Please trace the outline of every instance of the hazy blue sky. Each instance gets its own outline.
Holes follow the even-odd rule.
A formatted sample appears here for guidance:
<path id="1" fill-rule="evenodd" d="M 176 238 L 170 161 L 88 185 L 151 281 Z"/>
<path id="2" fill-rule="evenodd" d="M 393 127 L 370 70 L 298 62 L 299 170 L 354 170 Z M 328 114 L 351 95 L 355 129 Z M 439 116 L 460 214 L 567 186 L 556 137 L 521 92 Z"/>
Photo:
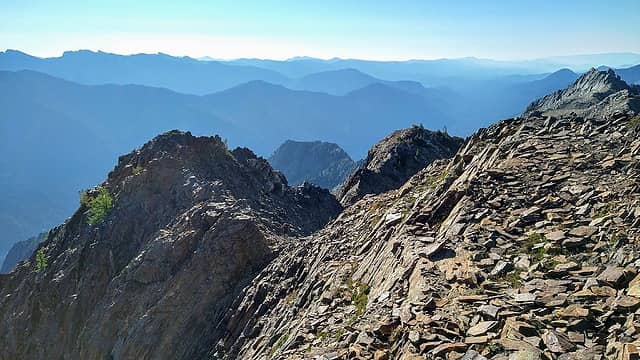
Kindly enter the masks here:
<path id="1" fill-rule="evenodd" d="M 403 0 L 386 1 L 312 0 L 199 1 L 117 0 L 102 1 L 80 0 L 0 0 L 0 49 L 12 48 L 43 56 L 56 56 L 65 50 L 88 49 L 120 53 L 163 52 L 174 55 L 207 56 L 218 58 L 255 57 L 280 59 L 300 55 L 328 58 L 333 56 L 374 59 L 394 59 L 455 57 L 472 56 L 499 59 L 518 59 L 586 53 L 619 52 L 640 52 L 640 0 L 553 0 L 521 1 L 477 0 L 435 1 Z"/>

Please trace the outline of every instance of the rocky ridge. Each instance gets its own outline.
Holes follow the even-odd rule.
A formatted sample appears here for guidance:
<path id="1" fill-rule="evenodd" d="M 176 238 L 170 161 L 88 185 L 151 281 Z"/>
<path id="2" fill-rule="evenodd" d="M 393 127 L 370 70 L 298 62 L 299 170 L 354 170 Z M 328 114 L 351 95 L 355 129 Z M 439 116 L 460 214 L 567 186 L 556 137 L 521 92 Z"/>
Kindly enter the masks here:
<path id="1" fill-rule="evenodd" d="M 436 163 L 420 173 L 399 190 L 359 201 L 321 232 L 270 265 L 238 299 L 225 321 L 238 336 L 219 347 L 230 352 L 213 352 L 214 357 L 263 358 L 276 353 L 275 358 L 396 358 L 535 359 L 616 357 L 633 351 L 640 337 L 637 325 L 640 302 L 639 249 L 640 190 L 639 177 L 640 145 L 638 128 L 632 128 L 626 115 L 601 122 L 567 119 L 528 118 L 506 121 L 477 134 L 450 164 Z M 236 321 L 262 307 L 263 315 L 247 324 Z M 605 151 L 591 158 L 594 148 Z"/>
<path id="2" fill-rule="evenodd" d="M 444 132 L 427 130 L 420 126 L 415 125 L 409 128 L 396 131 L 373 146 L 369 151 L 364 163 L 336 189 L 336 196 L 343 206 L 349 206 L 368 194 L 377 194 L 400 187 L 412 176 L 435 160 L 449 158 L 453 156 L 462 144 L 464 140 L 460 138 L 450 136 Z"/>
<path id="3" fill-rule="evenodd" d="M 332 189 L 343 182 L 355 169 L 357 165 L 345 151 L 336 144 L 318 141 L 308 142 L 296 141 L 288 140 L 279 147 L 268 160 L 271 165 L 275 169 L 281 171 L 292 185 L 300 185 L 306 181 L 318 186 L 328 189 Z"/>
<path id="4" fill-rule="evenodd" d="M 560 359 L 637 358 L 640 341 L 640 254 L 638 244 L 640 233 L 640 123 L 636 114 L 615 110 L 604 117 L 543 117 L 532 115 L 503 121 L 471 136 L 452 161 L 436 161 L 397 190 L 361 199 L 318 233 L 305 239 L 268 265 L 241 294 L 218 325 L 227 329 L 229 334 L 210 351 L 211 358 L 356 359 Z"/>
<path id="5" fill-rule="evenodd" d="M 558 116 L 573 113 L 583 116 L 602 117 L 612 113 L 617 110 L 623 112 L 632 111 L 636 113 L 640 112 L 640 87 L 626 84 L 612 69 L 601 71 L 593 68 L 583 75 L 570 86 L 565 89 L 557 91 L 533 102 L 525 111 L 525 115 L 547 115 Z"/>
<path id="6" fill-rule="evenodd" d="M 228 150 L 220 137 L 194 137 L 190 134 L 176 131 L 159 136 L 136 151 L 121 158 L 102 186 L 86 194 L 89 199 L 106 192 L 112 197 L 113 207 L 99 223 L 92 224 L 87 200 L 65 224 L 52 230 L 38 250 L 46 260 L 34 255 L 10 274 L 0 278 L 0 359 L 72 358 L 92 359 L 167 358 L 203 358 L 210 349 L 210 341 L 217 336 L 210 325 L 254 275 L 275 258 L 288 239 L 307 234 L 321 227 L 340 212 L 340 206 L 328 191 L 308 185 L 296 188 L 289 187 L 284 177 L 247 149 Z"/>

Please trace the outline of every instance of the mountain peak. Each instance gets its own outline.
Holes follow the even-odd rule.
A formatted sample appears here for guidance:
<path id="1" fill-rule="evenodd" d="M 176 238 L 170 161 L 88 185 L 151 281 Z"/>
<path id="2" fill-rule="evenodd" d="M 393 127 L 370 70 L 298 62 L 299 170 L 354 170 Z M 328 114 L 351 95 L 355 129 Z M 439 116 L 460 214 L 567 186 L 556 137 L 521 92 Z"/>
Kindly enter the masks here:
<path id="1" fill-rule="evenodd" d="M 450 136 L 446 133 L 438 131 L 429 131 L 420 126 L 414 126 L 396 131 L 376 144 L 370 149 L 362 167 L 352 174 L 336 191 L 336 196 L 344 206 L 350 205 L 368 194 L 378 194 L 399 187 L 417 172 L 436 160 L 452 157 L 458 150 L 464 140 L 460 138 Z"/>
<path id="2" fill-rule="evenodd" d="M 273 170 L 266 161 L 243 147 L 230 152 L 219 136 L 197 138 L 188 132 L 171 131 L 158 136 L 130 154 L 120 157 L 117 166 L 97 189 L 86 192 L 76 213 L 64 224 L 54 229 L 34 254 L 0 282 L 0 309 L 25 307 L 24 315 L 0 319 L 2 329 L 10 329 L 5 322 L 13 323 L 19 331 L 14 333 L 10 330 L 2 333 L 0 345 L 6 358 L 44 358 L 44 351 L 58 358 L 102 358 L 107 351 L 116 358 L 168 358 L 205 358 L 209 345 L 175 344 L 174 333 L 194 339 L 211 327 L 212 319 L 224 313 L 241 291 L 269 262 L 281 248 L 289 246 L 285 236 L 308 234 L 320 228 L 339 213 L 341 207 L 329 191 L 312 186 L 289 187 L 281 174 Z M 28 355 L 21 355 L 22 349 L 15 347 L 16 337 L 23 339 L 24 329 L 29 329 L 29 341 L 46 344 Z M 131 336 L 122 333 L 122 327 L 111 322 L 116 318 L 133 325 Z M 46 305 L 24 300 L 30 298 L 57 298 Z M 51 337 L 48 322 L 62 330 L 59 337 Z M 133 297 L 137 301 L 145 301 L 146 307 L 131 307 Z M 28 288 L 20 285 L 24 281 L 43 285 Z M 77 339 L 91 346 L 71 346 Z M 35 313 L 45 313 L 35 322 L 30 321 Z M 135 291 L 135 296 L 122 296 L 122 291 Z M 181 304 L 190 304 L 177 313 L 173 310 Z M 149 337 L 160 340 L 151 343 Z"/>
<path id="3" fill-rule="evenodd" d="M 605 117 L 615 112 L 640 111 L 638 101 L 639 91 L 622 80 L 612 69 L 600 70 L 593 68 L 583 74 L 572 84 L 566 88 L 555 92 L 535 101 L 529 105 L 524 115 L 540 114 L 549 115 L 557 115 L 573 113 L 583 116 Z"/>
<path id="4" fill-rule="evenodd" d="M 273 154 L 269 159 L 269 163 L 276 169 L 282 171 L 290 182 L 294 185 L 301 184 L 305 182 L 309 182 L 324 188 L 332 189 L 338 185 L 356 168 L 356 164 L 340 146 L 334 143 L 318 141 L 299 141 L 287 140 L 275 150 Z"/>
<path id="5" fill-rule="evenodd" d="M 614 70 L 610 68 L 599 70 L 595 68 L 591 68 L 591 69 L 578 78 L 572 86 L 586 89 L 590 89 L 593 91 L 601 92 L 612 91 L 617 91 L 629 88 L 629 86 L 616 74 Z"/>

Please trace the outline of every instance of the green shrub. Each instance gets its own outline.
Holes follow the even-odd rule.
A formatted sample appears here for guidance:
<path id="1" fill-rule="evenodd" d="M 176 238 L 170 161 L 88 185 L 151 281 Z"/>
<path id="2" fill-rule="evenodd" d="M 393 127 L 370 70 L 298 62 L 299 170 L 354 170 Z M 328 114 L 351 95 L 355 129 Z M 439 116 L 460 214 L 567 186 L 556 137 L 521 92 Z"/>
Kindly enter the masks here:
<path id="1" fill-rule="evenodd" d="M 47 258 L 44 252 L 44 248 L 41 247 L 36 253 L 36 265 L 35 263 L 36 268 L 36 272 L 40 272 L 47 268 L 48 263 L 47 262 Z"/>
<path id="2" fill-rule="evenodd" d="M 88 190 L 83 190 L 79 192 L 80 198 L 80 205 L 88 207 L 91 199 L 90 198 L 88 194 Z"/>
<path id="3" fill-rule="evenodd" d="M 354 281 L 350 280 L 348 284 L 351 296 L 351 300 L 352 304 L 356 307 L 356 317 L 357 317 L 363 314 L 365 309 L 368 302 L 368 296 L 370 289 L 369 285 L 358 281 Z"/>
<path id="4" fill-rule="evenodd" d="M 113 207 L 113 200 L 109 192 L 106 188 L 101 186 L 102 187 L 98 187 L 98 193 L 95 197 L 91 198 L 85 193 L 84 198 L 81 197 L 81 203 L 89 208 L 89 215 L 87 221 L 89 225 L 94 225 L 102 221 L 107 216 L 109 212 Z"/>
<path id="5" fill-rule="evenodd" d="M 511 272 L 505 274 L 500 280 L 502 281 L 510 284 L 512 288 L 516 288 L 520 287 L 521 282 L 520 275 L 523 271 L 520 269 L 516 269 Z"/>
<path id="6" fill-rule="evenodd" d="M 273 345 L 269 353 L 270 357 L 271 357 L 284 345 L 288 338 L 288 334 L 282 334 L 284 335 L 280 336 L 276 343 Z"/>
<path id="7" fill-rule="evenodd" d="M 142 172 L 143 168 L 139 165 L 133 168 L 133 173 L 134 175 L 138 175 Z"/>
<path id="8" fill-rule="evenodd" d="M 536 248 L 538 249 L 534 249 L 535 246 L 541 243 L 546 244 L 548 239 L 542 234 L 534 232 L 530 234 L 528 238 L 523 245 L 524 250 L 527 254 L 531 255 L 538 261 L 542 261 L 545 257 L 547 255 L 547 251 L 544 245 Z"/>

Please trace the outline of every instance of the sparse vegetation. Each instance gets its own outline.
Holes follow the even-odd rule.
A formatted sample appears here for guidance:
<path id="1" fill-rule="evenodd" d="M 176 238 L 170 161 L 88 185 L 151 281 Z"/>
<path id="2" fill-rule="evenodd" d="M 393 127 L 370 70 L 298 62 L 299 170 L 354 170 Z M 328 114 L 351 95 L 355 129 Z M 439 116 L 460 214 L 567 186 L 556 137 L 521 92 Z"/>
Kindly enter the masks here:
<path id="1" fill-rule="evenodd" d="M 535 233 L 531 233 L 523 246 L 526 253 L 534 257 L 538 261 L 542 261 L 547 254 L 547 250 L 544 245 L 548 242 L 545 236 L 539 233 Z M 539 244 L 543 245 L 535 247 Z"/>
<path id="2" fill-rule="evenodd" d="M 607 216 L 615 211 L 615 204 L 611 202 L 608 202 L 601 207 L 595 215 L 596 218 L 602 218 Z"/>
<path id="3" fill-rule="evenodd" d="M 288 334 L 283 334 L 272 347 L 270 353 L 271 356 L 277 352 L 284 344 L 287 340 L 288 338 Z"/>
<path id="4" fill-rule="evenodd" d="M 350 292 L 352 304 L 356 307 L 356 312 L 355 316 L 358 317 L 363 314 L 366 308 L 368 301 L 368 296 L 370 289 L 369 285 L 358 281 L 349 280 L 348 287 Z"/>
<path id="5" fill-rule="evenodd" d="M 294 303 L 297 298 L 296 294 L 295 292 L 291 292 L 286 296 L 285 301 L 289 304 L 290 304 Z"/>
<path id="6" fill-rule="evenodd" d="M 632 118 L 629 122 L 629 126 L 633 128 L 640 126 L 640 115 L 636 115 L 636 116 Z"/>
<path id="7" fill-rule="evenodd" d="M 135 168 L 134 166 L 133 173 L 134 175 L 138 175 L 142 172 L 143 168 L 139 165 L 138 164 Z"/>
<path id="8" fill-rule="evenodd" d="M 81 192 L 80 201 L 81 205 L 87 207 L 89 212 L 87 220 L 88 224 L 93 225 L 103 221 L 113 207 L 113 198 L 106 187 L 99 186 L 97 190 L 97 194 L 95 197 L 91 197 L 88 191 Z"/>
<path id="9" fill-rule="evenodd" d="M 487 348 L 489 355 L 492 355 L 500 353 L 504 351 L 504 347 L 499 343 L 497 342 L 490 342 L 487 346 Z"/>
<path id="10" fill-rule="evenodd" d="M 48 265 L 46 254 L 44 252 L 44 248 L 41 247 L 36 253 L 36 257 L 35 262 L 36 260 L 35 266 L 35 270 L 36 272 L 40 272 L 44 270 Z"/>
<path id="11" fill-rule="evenodd" d="M 427 183 L 429 187 L 433 187 L 438 185 L 442 183 L 447 177 L 448 173 L 447 168 L 445 168 L 436 176 L 430 176 L 427 181 Z"/>
<path id="12" fill-rule="evenodd" d="M 610 237 L 608 242 L 611 246 L 616 247 L 620 244 L 623 244 L 628 238 L 626 233 L 622 232 L 617 232 Z"/>
<path id="13" fill-rule="evenodd" d="M 329 336 L 330 335 L 326 332 L 320 331 L 321 332 L 317 332 L 316 335 L 317 338 L 324 342 Z"/>
<path id="14" fill-rule="evenodd" d="M 519 287 L 521 282 L 520 275 L 523 271 L 520 269 L 515 269 L 515 270 L 506 274 L 502 277 L 501 281 L 506 282 L 510 284 L 512 288 L 517 288 Z"/>
<path id="15" fill-rule="evenodd" d="M 382 215 L 375 215 L 370 219 L 369 223 L 369 227 L 371 227 L 371 228 L 375 227 L 382 218 Z"/>

